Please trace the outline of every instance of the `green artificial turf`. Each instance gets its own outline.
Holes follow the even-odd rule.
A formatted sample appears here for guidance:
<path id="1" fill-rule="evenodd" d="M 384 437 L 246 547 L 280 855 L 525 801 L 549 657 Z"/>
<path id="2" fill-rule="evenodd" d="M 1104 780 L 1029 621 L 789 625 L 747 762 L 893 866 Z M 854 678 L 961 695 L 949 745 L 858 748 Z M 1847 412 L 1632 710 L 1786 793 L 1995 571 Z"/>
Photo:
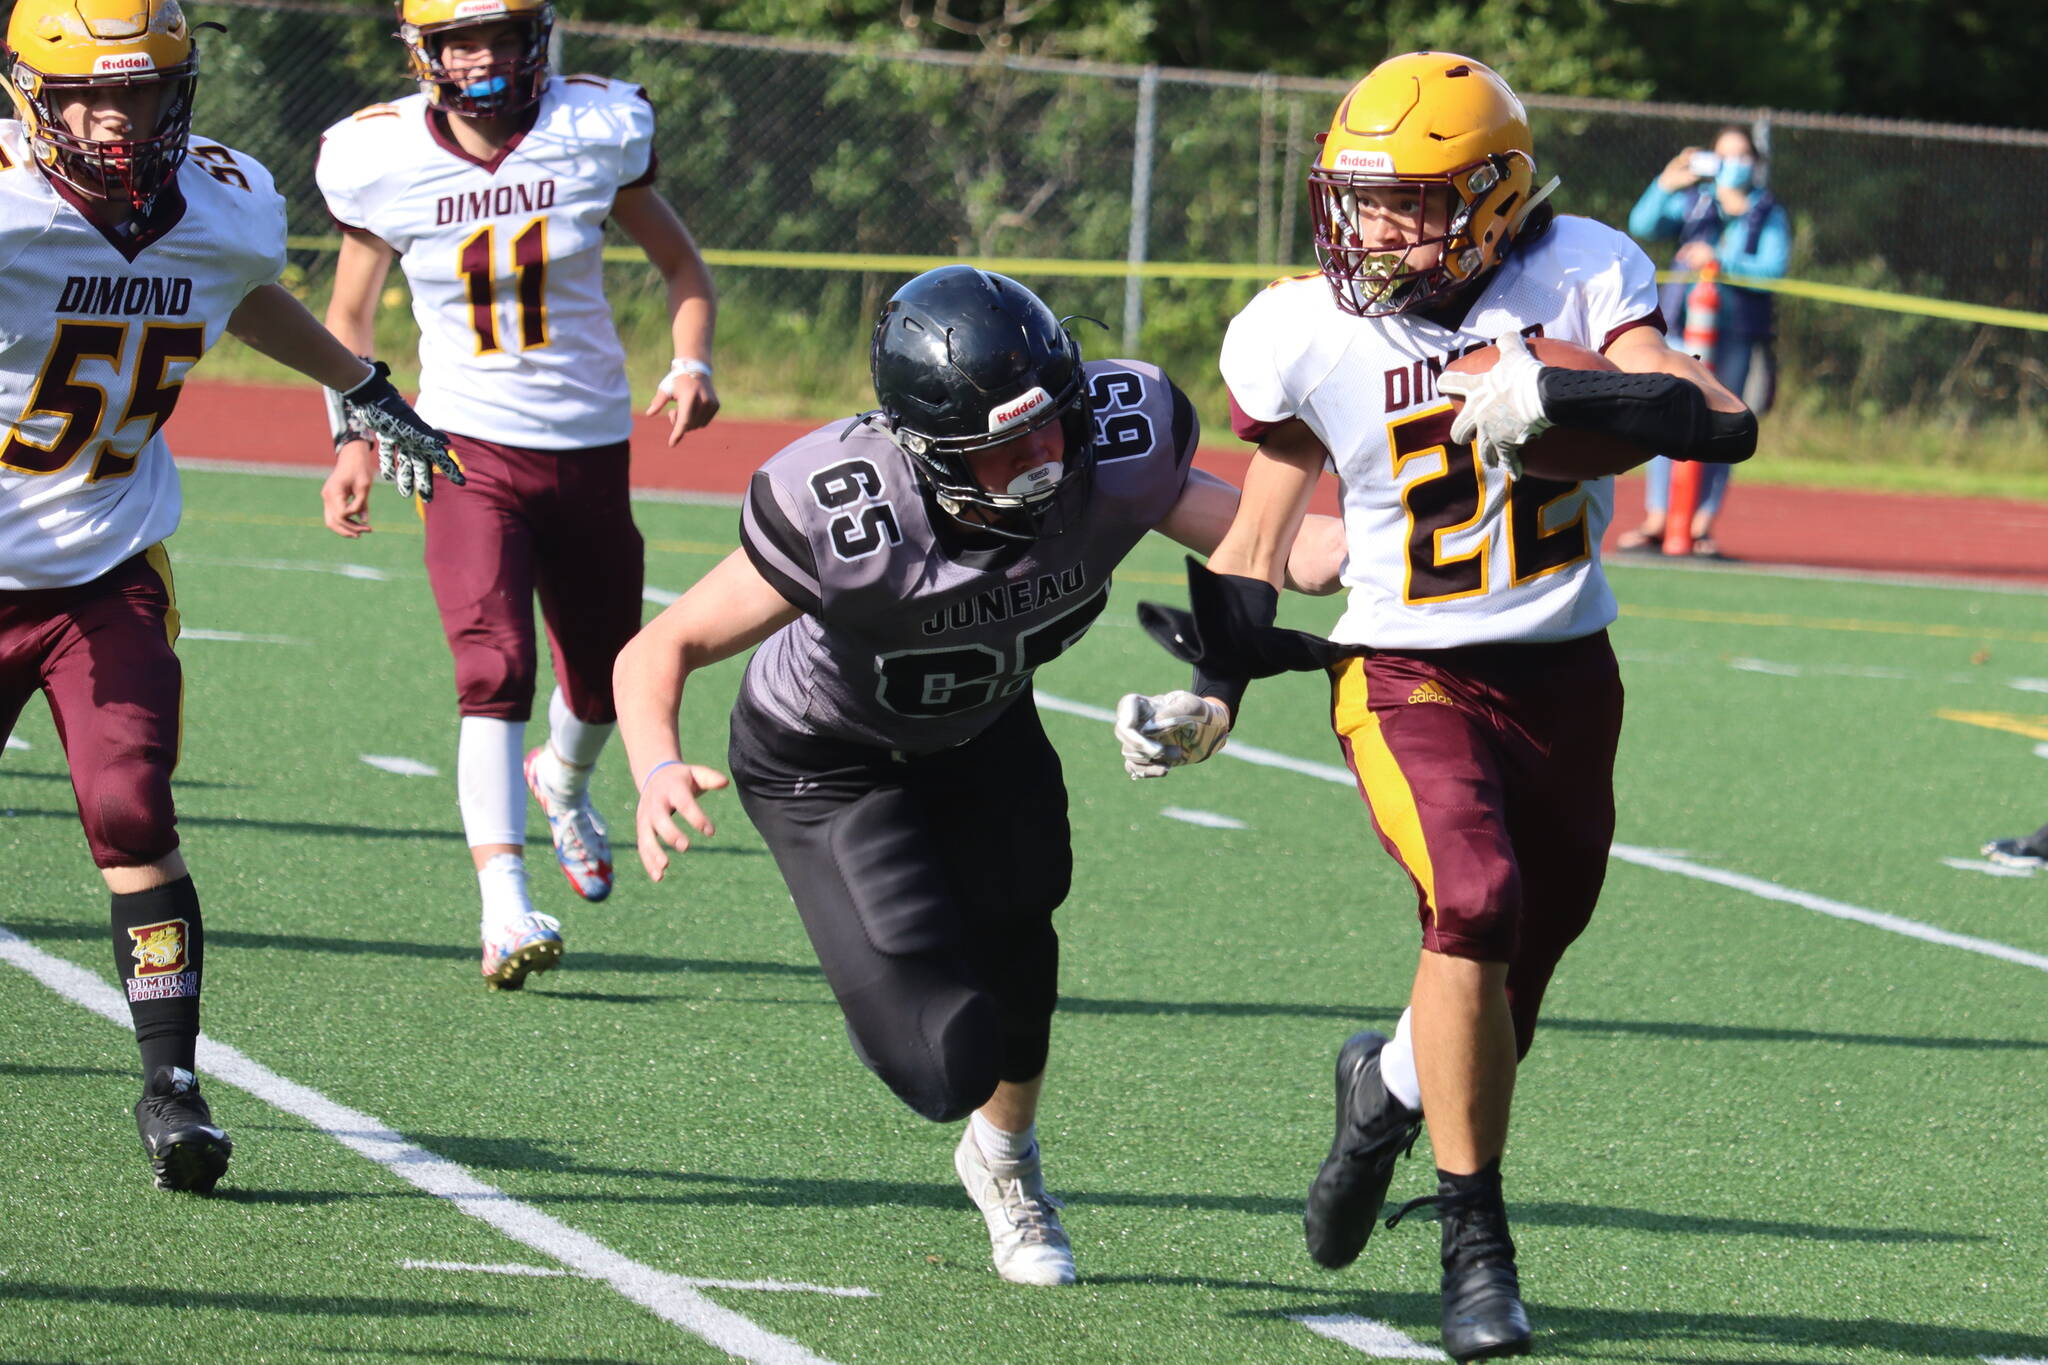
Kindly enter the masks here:
<path id="1" fill-rule="evenodd" d="M 1328 1140 L 1330 1059 L 1352 1029 L 1393 1023 L 1415 964 L 1414 896 L 1343 785 L 1223 757 L 1155 784 L 1128 781 L 1104 723 L 1048 711 L 1074 800 L 1076 891 L 1060 915 L 1063 996 L 1040 1130 L 1083 1279 L 1066 1292 L 1004 1285 L 949 1163 L 956 1132 L 915 1119 L 856 1063 L 774 867 L 729 792 L 712 798 L 720 829 L 654 887 L 630 855 L 631 781 L 613 752 L 593 789 L 615 832 L 620 884 L 609 902 L 585 907 L 553 871 L 537 815 L 529 853 L 540 909 L 563 916 L 568 957 L 517 995 L 486 993 L 477 977 L 476 894 L 455 811 L 452 673 L 419 564 L 418 524 L 381 490 L 377 535 L 348 544 L 318 528 L 316 481 L 188 473 L 188 522 L 171 546 L 186 627 L 286 641 L 186 640 L 187 728 L 178 792 L 184 843 L 207 911 L 207 1032 L 641 1264 L 676 1275 L 866 1287 L 868 1299 L 716 1288 L 707 1297 L 835 1362 L 1347 1361 L 1360 1355 L 1291 1318 L 1361 1314 L 1436 1346 L 1435 1229 L 1405 1222 L 1340 1274 L 1314 1268 L 1300 1246 L 1300 1198 Z M 1563 965 L 1519 1089 L 1506 1180 L 1539 1355 L 1586 1361 L 1950 1361 L 2048 1356 L 2048 972 L 1617 860 L 1594 924 Z M 134 1049 L 124 1032 L 0 965 L 0 1359 L 40 1361 L 701 1361 L 721 1354 L 596 1280 L 404 1269 L 403 1261 L 557 1264 L 219 1079 L 207 1087 L 238 1151 L 216 1197 L 153 1192 L 132 1129 Z M 1942 863 L 2048 819 L 2036 740 L 1938 717 L 1937 711 L 2047 713 L 2048 619 L 2033 596 L 1716 572 L 1615 568 L 1629 713 L 1618 777 L 1620 842 L 2038 954 L 2048 954 L 2048 875 L 2006 880 Z M 105 894 L 87 859 L 48 714 L 32 702 L 0 767 L 0 925 L 110 980 Z M 1040 674 L 1040 692 L 1098 708 L 1183 675 L 1134 625 L 1136 600 L 1177 597 L 1178 548 L 1152 538 L 1125 565 L 1113 605 L 1084 643 Z M 650 586 L 681 591 L 735 540 L 732 508 L 642 503 Z M 1237 741 L 1334 766 L 1320 679 L 1294 676 L 1255 688 Z M 691 681 L 683 725 L 686 754 L 720 765 L 737 660 Z M 1397 1200 L 1431 1187 L 1425 1143 L 1395 1176 Z M 405 778 L 363 764 L 361 754 L 412 757 L 443 775 Z M 1169 806 L 1230 816 L 1248 828 L 1217 831 L 1161 816 Z M 1327 626 L 1335 600 L 1288 604 L 1296 625 Z M 360 564 L 385 581 L 280 566 Z"/>

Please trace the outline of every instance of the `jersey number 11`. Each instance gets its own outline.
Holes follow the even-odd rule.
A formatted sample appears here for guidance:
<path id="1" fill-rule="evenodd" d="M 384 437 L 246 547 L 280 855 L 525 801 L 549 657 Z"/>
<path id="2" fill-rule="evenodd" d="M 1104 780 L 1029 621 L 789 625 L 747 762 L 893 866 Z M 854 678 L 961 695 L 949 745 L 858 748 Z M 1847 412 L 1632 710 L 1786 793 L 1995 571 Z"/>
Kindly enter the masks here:
<path id="1" fill-rule="evenodd" d="M 511 253 L 516 292 L 520 349 L 534 349 L 548 344 L 545 298 L 546 260 L 546 218 L 534 218 L 512 238 Z M 486 225 L 467 239 L 460 248 L 459 271 L 465 282 L 478 355 L 502 351 L 498 335 L 496 304 L 496 242 L 494 225 Z"/>

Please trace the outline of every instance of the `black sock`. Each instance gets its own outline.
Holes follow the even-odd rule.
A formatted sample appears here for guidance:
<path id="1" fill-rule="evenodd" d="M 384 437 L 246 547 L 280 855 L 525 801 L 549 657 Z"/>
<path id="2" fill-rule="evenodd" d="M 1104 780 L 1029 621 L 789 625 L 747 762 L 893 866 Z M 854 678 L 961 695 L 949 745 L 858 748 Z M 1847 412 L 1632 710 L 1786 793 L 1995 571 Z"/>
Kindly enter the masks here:
<path id="1" fill-rule="evenodd" d="M 1501 1184 L 1500 1158 L 1496 1158 L 1474 1174 L 1453 1174 L 1438 1168 L 1439 1190 L 1441 1194 L 1500 1194 Z"/>
<path id="2" fill-rule="evenodd" d="M 2021 842 L 2021 851 L 2036 857 L 2048 857 L 2048 825 L 2045 825 Z"/>
<path id="3" fill-rule="evenodd" d="M 190 876 L 142 892 L 114 894 L 111 899 L 111 928 L 116 964 L 127 997 L 141 1055 L 145 1084 L 160 1066 L 194 1069 L 199 1017 L 203 953 L 203 936 L 199 903 Z"/>

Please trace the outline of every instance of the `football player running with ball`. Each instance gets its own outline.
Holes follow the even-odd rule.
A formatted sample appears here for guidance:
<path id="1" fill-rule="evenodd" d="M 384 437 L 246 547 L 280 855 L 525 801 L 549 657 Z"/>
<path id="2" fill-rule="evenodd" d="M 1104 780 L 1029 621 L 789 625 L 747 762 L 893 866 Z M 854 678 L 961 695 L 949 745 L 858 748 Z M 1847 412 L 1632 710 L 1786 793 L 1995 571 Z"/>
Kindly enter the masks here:
<path id="1" fill-rule="evenodd" d="M 366 351 L 390 264 L 401 264 L 420 331 L 421 411 L 453 436 L 468 483 L 425 508 L 425 563 L 457 674 L 459 806 L 481 893 L 482 978 L 492 989 L 515 989 L 562 957 L 560 921 L 533 908 L 523 860 L 529 788 L 547 820 L 562 873 L 585 901 L 605 899 L 614 875 L 606 829 L 587 795 L 593 768 L 614 727 L 611 665 L 641 623 L 644 546 L 629 509 L 630 401 L 623 354 L 601 286 L 605 221 L 612 218 L 644 250 L 667 284 L 675 359 L 646 413 L 674 403 L 670 445 L 717 412 L 710 360 L 715 307 L 711 278 L 687 230 L 655 187 L 654 112 L 639 87 L 596 75 L 551 75 L 547 59 L 553 12 L 546 0 L 400 0 L 398 29 L 421 93 L 361 110 L 325 132 L 316 178 L 343 236 L 327 323 L 345 343 Z M 322 490 L 326 526 L 345 537 L 367 533 L 371 452 L 336 420 L 337 467 Z M 522 756 L 536 688 L 534 593 L 538 592 L 559 683 L 549 702 L 549 739 Z"/>
<path id="2" fill-rule="evenodd" d="M 862 1061 L 916 1113 L 937 1123 L 969 1119 L 955 1152 L 955 1171 L 985 1219 L 998 1273 L 1019 1285 L 1065 1285 L 1075 1278 L 1071 1249 L 1043 1180 L 1034 1123 L 1047 1060 L 1059 947 L 1051 916 L 1068 894 L 1072 858 L 1062 766 L 1039 724 L 1032 673 L 1074 645 L 1105 608 L 1112 570 L 1152 528 L 1206 553 L 1229 525 L 1238 491 L 1190 468 L 1199 426 L 1189 401 L 1155 366 L 1125 359 L 1083 362 L 1077 341 L 1033 293 L 1002 275 L 951 265 L 909 280 L 885 306 L 871 344 L 877 411 L 824 427 L 779 452 L 754 475 L 741 520 L 741 546 L 645 628 L 618 660 L 619 722 L 642 793 L 636 826 L 641 861 L 659 881 L 675 849 L 714 829 L 698 799 L 728 778 L 680 756 L 677 716 L 688 677 L 757 643 L 732 714 L 729 760 L 743 806 L 775 856 Z M 1319 517 L 1301 538 L 1291 581 L 1308 590 L 1335 591 L 1342 527 Z"/>
<path id="3" fill-rule="evenodd" d="M 445 438 L 415 417 L 384 376 L 335 340 L 276 280 L 285 261 L 285 211 L 267 170 L 246 155 L 191 134 L 199 51 L 178 0 L 16 0 L 6 31 L 6 83 L 16 117 L 0 121 L 0 446 L 0 738 L 8 733 L 33 691 L 47 694 L 91 853 L 110 891 L 113 951 L 139 1043 L 145 1087 L 135 1118 L 159 1188 L 210 1191 L 226 1170 L 233 1144 L 213 1119 L 194 1077 L 205 941 L 198 897 L 179 848 L 170 783 L 181 744 L 182 672 L 173 647 L 180 625 L 164 543 L 181 519 L 180 484 L 162 433 L 189 370 L 226 331 L 338 392 L 348 421 L 377 435 L 412 480 L 437 466 L 457 478 Z"/>
<path id="4" fill-rule="evenodd" d="M 1294 667 L 1326 665 L 1333 679 L 1332 723 L 1384 846 L 1414 880 L 1422 926 L 1421 964 L 1393 1038 L 1359 1032 L 1338 1052 L 1336 1138 L 1310 1189 L 1304 1224 L 1313 1259 L 1343 1267 L 1364 1249 L 1394 1170 L 1427 1118 L 1438 1190 L 1402 1209 L 1434 1205 L 1441 1221 L 1444 1348 L 1458 1360 L 1524 1352 L 1529 1344 L 1500 1174 L 1518 1062 L 1529 1050 L 1542 995 L 1561 954 L 1586 926 L 1601 887 L 1614 825 L 1612 778 L 1623 692 L 1605 629 L 1617 612 L 1597 556 L 1612 504 L 1611 478 L 1573 484 L 1519 476 L 1518 449 L 1552 425 L 1604 431 L 1683 457 L 1736 461 L 1754 449 L 1755 420 L 1701 365 L 1664 344 L 1651 263 L 1625 235 L 1586 218 L 1552 215 L 1522 105 L 1496 73 L 1466 57 L 1424 51 L 1387 60 L 1345 95 L 1308 175 L 1321 273 L 1273 284 L 1232 321 L 1220 355 L 1237 433 L 1258 443 L 1237 517 L 1206 571 L 1194 570 L 1194 690 L 1123 699 L 1118 732 L 1133 776 L 1155 776 L 1212 752 L 1232 723 L 1247 679 Z M 1348 608 L 1328 642 L 1273 629 L 1274 585 L 1326 460 L 1338 475 L 1350 547 Z M 1604 353 L 1618 373 L 1539 366 L 1523 337 L 1550 337 Z M 1491 341 L 1499 361 L 1482 374 L 1443 374 L 1446 361 Z"/>

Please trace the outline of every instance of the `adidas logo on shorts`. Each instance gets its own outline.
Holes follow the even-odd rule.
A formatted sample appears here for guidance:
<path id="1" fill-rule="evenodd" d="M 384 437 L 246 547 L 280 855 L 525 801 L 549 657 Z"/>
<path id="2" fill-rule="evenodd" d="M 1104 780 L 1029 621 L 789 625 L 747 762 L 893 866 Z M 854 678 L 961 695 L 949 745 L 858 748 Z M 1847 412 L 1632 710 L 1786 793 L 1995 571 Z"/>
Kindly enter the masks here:
<path id="1" fill-rule="evenodd" d="M 1449 705 L 1453 704 L 1452 698 L 1433 681 L 1426 681 L 1415 688 L 1408 698 L 1408 705 L 1427 703 Z"/>

